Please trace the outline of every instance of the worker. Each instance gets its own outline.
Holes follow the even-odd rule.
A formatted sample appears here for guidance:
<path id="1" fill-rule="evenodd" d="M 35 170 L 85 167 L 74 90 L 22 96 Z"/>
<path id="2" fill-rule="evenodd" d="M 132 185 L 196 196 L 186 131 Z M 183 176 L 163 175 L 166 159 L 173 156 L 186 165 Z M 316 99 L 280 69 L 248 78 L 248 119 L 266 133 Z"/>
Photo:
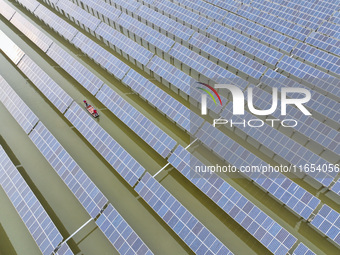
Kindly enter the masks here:
<path id="1" fill-rule="evenodd" d="M 86 107 L 88 107 L 88 104 L 86 100 L 82 101 L 85 103 Z"/>
<path id="2" fill-rule="evenodd" d="M 93 112 L 96 116 L 97 114 L 97 110 L 95 108 Z"/>

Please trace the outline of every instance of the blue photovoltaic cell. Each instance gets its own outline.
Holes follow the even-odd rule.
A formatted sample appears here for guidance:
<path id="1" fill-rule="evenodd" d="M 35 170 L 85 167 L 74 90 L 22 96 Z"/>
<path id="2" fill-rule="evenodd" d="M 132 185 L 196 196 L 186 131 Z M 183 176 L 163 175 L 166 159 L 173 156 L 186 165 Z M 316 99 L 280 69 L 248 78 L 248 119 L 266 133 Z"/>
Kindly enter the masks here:
<path id="1" fill-rule="evenodd" d="M 194 32 L 193 30 L 167 17 L 143 5 L 134 13 L 134 14 L 146 20 L 148 25 L 150 26 L 150 22 L 153 26 L 157 26 L 159 27 L 165 31 L 172 34 L 177 37 L 184 40 L 185 41 L 189 39 L 190 37 Z"/>
<path id="2" fill-rule="evenodd" d="M 176 18 L 176 22 L 178 18 L 179 19 L 182 20 L 185 25 L 187 24 L 191 27 L 197 28 L 203 30 L 204 30 L 208 27 L 211 22 L 210 20 L 184 8 L 176 4 L 169 1 L 164 0 L 160 0 L 154 3 L 156 4 L 152 7 L 157 11 L 160 12 L 165 15 L 167 14 L 172 19 Z"/>
<path id="3" fill-rule="evenodd" d="M 105 43 L 107 41 L 111 47 L 115 49 L 116 51 L 120 50 L 139 62 L 143 65 L 147 64 L 154 54 L 137 43 L 108 25 L 102 22 L 95 31 L 97 37 L 101 36 Z"/>
<path id="4" fill-rule="evenodd" d="M 204 167 L 203 163 L 187 151 L 182 146 L 178 146 L 172 155 L 169 157 L 168 162 L 170 163 L 190 181 L 231 217 L 236 221 L 268 249 L 274 254 L 279 254 L 286 255 L 288 251 L 292 248 L 297 239 L 267 215 L 260 209 L 216 174 L 195 172 L 195 170 L 191 167 Z"/>
<path id="5" fill-rule="evenodd" d="M 130 35 L 134 33 L 137 37 L 138 36 L 148 42 L 152 45 L 156 47 L 165 52 L 168 52 L 173 44 L 174 44 L 174 41 L 166 36 L 148 26 L 144 24 L 124 13 L 122 13 L 122 15 L 115 21 L 117 25 L 119 25 L 128 30 Z"/>
<path id="6" fill-rule="evenodd" d="M 29 137 L 56 172 L 83 206 L 90 216 L 94 218 L 98 215 L 108 200 L 74 160 L 56 139 L 44 125 L 40 121 L 39 123 L 29 136 Z"/>
<path id="7" fill-rule="evenodd" d="M 68 107 L 69 107 L 73 100 L 57 83 L 53 80 L 35 63 L 26 55 L 18 65 L 18 67 L 31 81 L 35 85 L 51 102 L 61 113 L 64 113 Z"/>
<path id="8" fill-rule="evenodd" d="M 316 69 L 316 68 L 310 66 L 295 59 L 291 58 L 285 55 L 282 60 L 278 63 L 277 67 L 300 79 L 313 85 L 313 89 L 314 88 L 320 89 L 333 95 L 340 98 L 340 90 L 339 88 L 340 80 L 325 73 Z"/>
<path id="9" fill-rule="evenodd" d="M 332 186 L 331 190 L 337 194 L 340 195 L 340 179 L 338 179 L 336 183 Z"/>
<path id="10" fill-rule="evenodd" d="M 248 82 L 247 82 L 234 74 L 210 61 L 202 56 L 181 45 L 176 43 L 169 52 L 170 55 L 179 61 L 187 65 L 201 74 L 214 81 L 220 84 L 234 84 L 243 89 L 247 86 Z"/>
<path id="11" fill-rule="evenodd" d="M 279 111 L 274 111 L 271 115 L 280 120 L 289 119 L 294 119 L 299 120 L 299 125 L 292 128 L 302 134 L 331 151 L 335 152 L 336 154 L 340 154 L 340 134 L 339 132 L 316 119 L 311 116 L 303 115 L 299 109 L 290 105 L 286 105 L 286 111 L 287 111 L 286 115 L 281 115 Z M 253 102 L 254 106 L 258 109 L 270 109 L 272 105 L 272 95 L 263 90 L 251 85 L 253 89 Z M 281 100 L 278 100 L 278 105 L 281 105 Z"/>
<path id="12" fill-rule="evenodd" d="M 189 43 L 194 46 L 200 51 L 202 51 L 218 59 L 236 69 L 256 79 L 260 78 L 267 68 L 263 65 L 237 52 L 230 49 L 223 45 L 196 32 L 190 39 Z"/>
<path id="13" fill-rule="evenodd" d="M 68 73 L 79 83 L 85 88 L 93 95 L 95 95 L 103 84 L 105 83 L 101 80 L 94 74 L 90 71 L 67 52 L 59 46 L 57 44 L 53 43 L 49 50 L 45 53 L 50 57 L 62 68 Z"/>
<path id="14" fill-rule="evenodd" d="M 0 184 L 15 208 L 33 238 L 41 251 L 45 255 L 50 255 L 63 239 L 62 236 L 41 204 L 15 166 L 7 155 L 2 147 L 0 145 Z"/>
<path id="15" fill-rule="evenodd" d="M 130 68 L 130 67 L 121 61 L 102 47 L 100 46 L 83 34 L 79 32 L 71 42 L 85 54 L 92 59 L 103 68 L 105 69 L 119 79 L 123 78 Z"/>
<path id="16" fill-rule="evenodd" d="M 49 37 L 45 35 L 42 31 L 35 26 L 31 24 L 28 20 L 18 13 L 16 13 L 13 17 L 10 22 L 17 28 L 27 37 L 41 49 L 42 51 L 46 52 L 53 42 Z"/>
<path id="17" fill-rule="evenodd" d="M 315 253 L 313 252 L 306 246 L 302 243 L 300 243 L 296 249 L 294 251 L 292 255 L 315 255 Z"/>
<path id="18" fill-rule="evenodd" d="M 16 65 L 22 59 L 25 54 L 8 36 L 0 30 L 0 50 L 7 55 L 8 58 Z"/>
<path id="19" fill-rule="evenodd" d="M 32 13 L 40 4 L 39 2 L 30 0 L 16 0 L 17 2 L 28 10 Z"/>
<path id="20" fill-rule="evenodd" d="M 293 54 L 307 61 L 339 75 L 340 75 L 340 58 L 333 55 L 317 49 L 303 43 L 299 43 L 292 53 Z"/>
<path id="21" fill-rule="evenodd" d="M 197 81 L 185 73 L 169 63 L 155 55 L 148 64 L 147 67 L 148 68 L 161 77 L 183 92 L 188 95 L 196 101 L 201 103 L 201 97 L 202 93 L 195 87 L 202 87 L 198 84 L 195 84 Z M 218 114 L 221 111 L 222 107 L 220 104 L 215 104 L 211 98 L 209 97 L 207 101 L 207 108 Z M 220 96 L 223 106 L 228 101 L 222 96 Z"/>
<path id="22" fill-rule="evenodd" d="M 224 26 L 217 23 L 213 23 L 207 28 L 207 33 L 216 37 L 219 42 L 222 42 L 229 47 L 236 48 L 243 51 L 245 53 L 250 54 L 261 60 L 270 64 L 275 65 L 283 55 L 282 53 L 258 42 L 252 39 L 234 31 Z"/>
<path id="23" fill-rule="evenodd" d="M 73 253 L 67 243 L 66 243 L 62 244 L 62 245 L 55 254 L 56 255 L 73 255 Z"/>
<path id="24" fill-rule="evenodd" d="M 0 0 L 0 7 L 1 5 L 0 11 L 0 15 L 1 15 L 6 18 L 4 19 L 10 20 L 12 17 L 16 12 L 14 9 L 3 0 Z"/>
<path id="25" fill-rule="evenodd" d="M 297 43 L 297 41 L 279 33 L 248 20 L 234 14 L 229 13 L 223 21 L 226 26 L 234 28 L 238 30 L 238 31 L 242 31 L 242 34 L 249 34 L 252 38 L 256 38 L 262 42 L 264 42 L 286 52 L 290 52 Z"/>
<path id="26" fill-rule="evenodd" d="M 62 10 L 64 15 L 70 16 L 72 20 L 73 18 L 78 25 L 78 23 L 82 26 L 83 26 L 91 31 L 94 31 L 97 27 L 101 21 L 90 14 L 70 1 L 66 0 L 59 0 L 56 4 L 55 8 L 60 11 Z"/>
<path id="27" fill-rule="evenodd" d="M 87 140 L 109 163 L 132 187 L 143 174 L 145 170 L 131 155 L 108 134 L 90 115 L 75 102 L 74 102 L 65 114 L 65 116 L 74 126 Z"/>
<path id="28" fill-rule="evenodd" d="M 340 111 L 339 113 L 340 104 L 334 100 L 331 99 L 323 95 L 316 91 L 310 89 L 301 84 L 294 81 L 270 69 L 268 69 L 264 76 L 261 78 L 261 82 L 271 87 L 276 87 L 281 89 L 283 87 L 290 87 L 305 88 L 311 92 L 311 99 L 304 105 L 314 111 L 315 111 L 336 122 L 338 122 L 340 118 Z"/>
<path id="29" fill-rule="evenodd" d="M 31 110 L 16 93 L 0 74 L 0 101 L 12 115 L 25 132 L 27 134 L 32 130 L 39 120 L 38 118 Z"/>
<path id="30" fill-rule="evenodd" d="M 319 166 L 328 165 L 328 161 L 322 158 L 305 147 L 282 133 L 265 122 L 264 125 L 259 128 L 255 128 L 248 125 L 237 125 L 236 128 L 241 130 L 252 138 L 260 143 L 260 144 L 281 157 L 291 164 L 298 167 L 307 165 L 311 162 L 315 163 L 315 166 Z M 231 120 L 236 123 L 242 123 L 243 120 L 247 121 L 251 120 L 256 123 L 256 121 L 260 122 L 261 120 L 257 118 L 253 115 L 246 111 L 244 115 L 233 115 L 232 107 L 228 105 L 221 114 L 224 119 Z M 336 176 L 338 172 L 324 171 L 306 171 L 305 173 L 326 187 L 330 185 Z M 303 168 L 301 168 L 302 172 Z"/>
<path id="31" fill-rule="evenodd" d="M 311 224 L 333 241 L 337 244 L 340 245 L 340 217 L 339 213 L 334 210 L 327 205 L 324 205 L 312 221 Z"/>
<path id="32" fill-rule="evenodd" d="M 199 221 L 168 191 L 156 180 L 147 172 L 135 188 L 135 190 L 149 205 L 185 243 L 189 246 L 191 250 L 197 254 L 211 254 L 230 255 L 232 254 L 226 246 L 225 246 Z"/>
<path id="33" fill-rule="evenodd" d="M 45 6 L 41 5 L 32 13 L 36 16 L 61 36 L 65 38 L 66 40 L 71 41 L 74 36 L 78 33 L 78 30 L 65 21 L 45 7 Z"/>
<path id="34" fill-rule="evenodd" d="M 96 221 L 96 223 L 101 230 L 111 243 L 121 255 L 135 254 L 142 255 L 152 255 L 152 252 L 135 232 L 113 206 L 110 203 L 107 207 Z"/>
<path id="35" fill-rule="evenodd" d="M 251 179 L 264 189 L 271 193 L 276 198 L 296 213 L 305 219 L 308 219 L 311 214 L 316 208 L 320 202 L 320 200 L 289 179 L 279 172 L 268 171 L 266 172 L 241 172 Z M 266 166 L 268 164 L 217 129 L 210 124 L 206 122 L 196 135 L 199 140 L 207 147 L 213 151 L 222 158 L 239 169 L 243 166 L 247 165 L 250 166 Z"/>
<path id="36" fill-rule="evenodd" d="M 148 144 L 164 158 L 169 155 L 171 151 L 175 146 L 178 143 L 173 139 L 146 117 L 131 105 L 118 94 L 108 86 L 105 84 L 95 97 L 101 102 L 114 114 L 123 122 L 129 127 Z"/>
<path id="37" fill-rule="evenodd" d="M 159 111 L 163 113 L 185 130 L 192 134 L 196 133 L 197 130 L 204 121 L 200 116 L 196 114 L 165 92 L 141 75 L 135 71 L 131 69 L 123 80 L 123 83 L 128 86 L 137 93 L 143 98 L 148 101 L 148 103 L 156 107 Z"/>

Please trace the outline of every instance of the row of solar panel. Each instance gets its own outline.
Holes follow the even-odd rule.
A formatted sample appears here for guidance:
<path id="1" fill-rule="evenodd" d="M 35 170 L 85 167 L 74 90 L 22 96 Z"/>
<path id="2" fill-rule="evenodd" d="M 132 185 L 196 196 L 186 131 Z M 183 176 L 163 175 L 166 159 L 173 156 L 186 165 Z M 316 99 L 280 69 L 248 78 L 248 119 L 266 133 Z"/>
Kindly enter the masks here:
<path id="1" fill-rule="evenodd" d="M 29 137 L 60 177 L 83 206 L 92 218 L 94 218 L 101 213 L 108 200 L 67 152 L 50 132 L 40 121 L 34 128 Z M 139 254 L 153 254 L 138 236 L 118 213 L 111 204 L 107 207 L 99 218 L 106 216 L 113 210 L 120 218 L 115 218 L 107 217 L 105 224 L 102 221 L 96 222 L 105 235 L 116 249 L 122 254 L 129 254 L 137 252 Z M 4 88 L 6 92 L 11 91 L 9 96 L 11 100 L 19 99 L 22 101 L 19 97 L 1 77 L 1 88 Z M 67 244 L 63 244 L 58 250 L 56 254 L 73 254 L 68 247 Z M 28 116 L 34 115 L 23 101 L 21 107 L 17 107 L 16 111 L 21 111 L 25 108 Z M 51 254 L 50 247 L 43 254 Z M 58 240 L 60 241 L 52 247 L 53 251 L 62 240 Z M 114 235 L 111 235 L 113 227 L 115 231 Z M 44 217 L 39 223 L 45 221 Z M 45 243 L 41 250 L 44 251 Z M 34 203 L 30 204 L 34 209 Z M 116 239 L 117 235 L 121 238 Z M 19 183 L 16 187 L 20 187 Z M 120 224 L 117 224 L 118 219 Z M 40 241 L 37 241 L 38 246 Z M 48 241 L 42 240 L 46 243 Z"/>
<path id="2" fill-rule="evenodd" d="M 0 145 L 0 184 L 15 208 L 33 238 L 41 251 L 45 255 L 50 255 L 64 239 L 43 207 L 18 170 L 12 162 L 2 147 Z M 61 254 L 69 255 L 73 254 L 67 244 L 56 254 L 63 255 Z"/>
<path id="3" fill-rule="evenodd" d="M 198 188 L 231 217 L 235 220 L 262 244 L 274 254 L 280 254 L 285 255 L 293 246 L 297 239 L 272 219 L 240 193 L 216 174 L 196 172 L 192 166 L 201 168 L 204 164 L 181 146 L 178 146 L 172 155 L 169 157 L 168 162 L 172 164 L 179 172 Z"/>
<path id="4" fill-rule="evenodd" d="M 167 224 L 191 249 L 196 254 L 217 254 L 230 255 L 232 254 L 226 246 L 225 246 L 197 219 L 168 191 L 155 179 L 148 173 L 146 173 L 134 189 L 141 197 Z"/>

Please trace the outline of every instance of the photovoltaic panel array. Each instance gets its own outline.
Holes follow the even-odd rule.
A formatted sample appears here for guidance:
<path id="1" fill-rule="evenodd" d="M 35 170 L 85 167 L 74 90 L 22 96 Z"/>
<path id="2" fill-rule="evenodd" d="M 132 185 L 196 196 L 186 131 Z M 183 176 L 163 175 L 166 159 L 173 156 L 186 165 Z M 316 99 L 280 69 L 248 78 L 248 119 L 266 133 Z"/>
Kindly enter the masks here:
<path id="1" fill-rule="evenodd" d="M 36 8 L 41 4 L 36 1 L 26 0 L 17 0 L 17 2 L 23 6 L 25 8 L 31 12 L 35 11 L 36 9 Z"/>
<path id="2" fill-rule="evenodd" d="M 2 147 L 0 145 L 0 183 L 22 220 L 41 251 L 45 255 L 50 255 L 63 239 L 62 235 L 60 233 L 43 207 L 26 182 L 20 174 L 18 170 L 7 155 Z"/>
<path id="3" fill-rule="evenodd" d="M 316 166 L 328 165 L 327 161 L 292 139 L 265 122 L 261 128 L 255 128 L 248 125 L 237 125 L 236 128 L 241 130 L 277 155 L 281 157 L 291 164 L 299 167 L 307 165 L 311 162 L 315 163 Z M 314 171 L 316 172 L 306 171 L 305 173 L 326 187 L 330 185 L 336 176 L 338 172 L 324 171 Z M 261 120 L 257 118 L 253 115 L 246 111 L 244 115 L 233 115 L 232 108 L 227 106 L 220 115 L 225 119 L 232 119 L 236 123 L 242 123 L 243 120 L 252 120 L 260 122 Z"/>
<path id="4" fill-rule="evenodd" d="M 16 65 L 22 59 L 25 54 L 12 40 L 8 37 L 7 36 L 4 32 L 0 30 L 0 50 L 5 54 L 6 54 L 9 59 Z"/>
<path id="5" fill-rule="evenodd" d="M 108 201 L 107 199 L 68 153 L 57 140 L 43 124 L 40 121 L 36 128 L 31 133 L 29 137 L 56 172 L 83 206 L 90 216 L 94 218 L 98 215 L 104 206 Z"/>
<path id="6" fill-rule="evenodd" d="M 112 74 L 118 79 L 122 79 L 128 71 L 131 68 L 100 46 L 83 34 L 79 32 L 72 41 L 73 44 L 92 59 L 103 68 Z"/>
<path id="7" fill-rule="evenodd" d="M 190 248 L 194 252 L 197 254 L 213 254 L 228 255 L 232 254 L 226 246 L 225 246 L 198 220 L 168 191 L 156 180 L 147 172 L 135 188 L 136 191 L 142 198 L 168 225 Z"/>
<path id="8" fill-rule="evenodd" d="M 0 4 L 1 8 L 0 11 L 0 15 L 1 15 L 6 18 L 4 19 L 10 20 L 12 18 L 16 11 L 9 5 L 4 0 L 0 0 Z"/>
<path id="9" fill-rule="evenodd" d="M 128 73 L 123 80 L 124 85 L 125 84 L 135 91 L 150 104 L 155 106 L 158 110 L 166 115 L 181 127 L 185 130 L 193 135 L 204 121 L 201 117 L 191 111 L 185 106 L 169 95 L 141 75 L 135 71 L 131 69 Z"/>
<path id="10" fill-rule="evenodd" d="M 119 9 L 125 12 L 134 12 L 138 9 L 141 4 L 137 2 L 134 0 L 109 0 L 110 4 L 118 9 Z"/>
<path id="11" fill-rule="evenodd" d="M 67 243 L 66 243 L 62 244 L 62 245 L 55 254 L 56 255 L 73 255 L 73 253 Z"/>
<path id="12" fill-rule="evenodd" d="M 312 221 L 311 224 L 324 234 L 338 245 L 340 245 L 340 214 L 328 206 L 328 205 L 324 205 Z"/>
<path id="13" fill-rule="evenodd" d="M 66 51 L 55 43 L 54 42 L 48 51 L 47 50 L 47 55 L 52 58 L 55 62 L 75 79 L 79 83 L 85 88 L 93 95 L 95 95 L 104 83 L 103 81 L 99 79 L 99 78 L 83 65 L 79 62 Z"/>
<path id="14" fill-rule="evenodd" d="M 320 200 L 289 179 L 279 172 L 241 172 L 254 181 L 261 187 L 269 192 L 277 199 L 303 218 L 308 219 L 311 214 L 316 208 L 320 202 Z M 239 144 L 214 127 L 210 124 L 206 122 L 196 135 L 199 140 L 208 148 L 235 167 L 239 169 L 244 165 L 255 166 L 262 166 L 269 165 Z"/>
<path id="15" fill-rule="evenodd" d="M 130 186 L 134 186 L 145 170 L 131 155 L 108 134 L 98 123 L 75 102 L 74 102 L 65 114 L 65 116 L 74 126 L 87 140 L 109 163 L 129 184 Z"/>
<path id="16" fill-rule="evenodd" d="M 332 186 L 331 190 L 337 194 L 340 195 L 340 179 L 338 179 L 336 183 Z"/>
<path id="17" fill-rule="evenodd" d="M 221 178 L 218 175 L 209 173 L 201 173 L 193 169 L 193 167 L 204 167 L 202 162 L 200 161 L 181 146 L 178 146 L 172 155 L 169 157 L 168 162 L 172 164 L 177 170 L 206 195 L 224 211 L 244 228 L 262 244 L 274 254 L 280 254 L 285 255 L 293 246 L 297 239 L 272 219 L 240 193 Z"/>
<path id="18" fill-rule="evenodd" d="M 28 22 L 26 18 L 25 18 L 17 12 L 13 17 L 10 22 L 17 28 L 26 36 L 39 47 L 42 51 L 46 52 L 51 45 L 53 41 L 48 37 L 39 29 L 35 26 Z"/>
<path id="19" fill-rule="evenodd" d="M 317 32 L 312 32 L 306 40 L 306 43 L 310 44 L 317 47 L 335 54 L 338 55 L 340 55 L 340 40 L 339 40 L 332 38 L 326 36 Z"/>
<path id="20" fill-rule="evenodd" d="M 103 212 L 96 221 L 96 223 L 100 229 L 108 239 L 111 243 L 121 255 L 130 254 L 151 255 L 153 254 L 149 248 L 145 244 L 141 239 L 118 212 L 110 203 L 107 208 Z"/>
<path id="21" fill-rule="evenodd" d="M 300 243 L 296 249 L 294 251 L 292 255 L 315 255 L 315 253 L 313 252 L 306 246 L 302 243 Z"/>
<path id="22" fill-rule="evenodd" d="M 164 158 L 168 156 L 171 151 L 175 146 L 178 143 L 168 135 L 151 121 L 142 114 L 131 105 L 112 89 L 105 84 L 95 97 L 102 103 L 114 114 L 131 129 Z"/>
<path id="23" fill-rule="evenodd" d="M 328 22 L 324 22 L 318 30 L 318 32 L 319 32 L 326 35 L 334 38 L 339 40 L 340 38 L 340 25 Z"/>
<path id="24" fill-rule="evenodd" d="M 26 55 L 18 65 L 18 67 L 31 81 L 35 85 L 51 102 L 61 113 L 64 113 L 68 107 L 69 107 L 73 100 L 62 88 L 43 71 L 35 62 Z"/>
<path id="25" fill-rule="evenodd" d="M 185 41 L 187 41 L 194 32 L 193 30 L 157 12 L 149 8 L 144 5 L 143 5 L 133 14 L 140 17 L 146 21 L 147 25 L 151 26 L 158 27 L 163 31 L 161 32 L 170 33 L 176 37 L 181 39 Z"/>
<path id="26" fill-rule="evenodd" d="M 25 132 L 27 134 L 32 130 L 39 120 L 38 118 L 31 110 L 16 93 L 0 74 L 0 101 L 12 115 Z"/>

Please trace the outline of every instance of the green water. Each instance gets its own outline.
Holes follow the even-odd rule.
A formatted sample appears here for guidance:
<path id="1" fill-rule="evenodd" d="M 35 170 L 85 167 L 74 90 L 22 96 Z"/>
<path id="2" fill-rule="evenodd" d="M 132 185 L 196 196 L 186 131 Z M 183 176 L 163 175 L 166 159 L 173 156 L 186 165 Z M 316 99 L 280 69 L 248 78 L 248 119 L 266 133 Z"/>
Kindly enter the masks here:
<path id="1" fill-rule="evenodd" d="M 4 56 L 0 53 L 0 73 L 59 141 L 137 233 L 155 254 L 191 254 L 190 249 L 173 232 L 114 170 L 46 99 Z M 62 234 L 66 238 L 90 218 L 84 209 L 5 108 L 0 103 L 0 142 L 19 170 Z M 43 55 L 41 51 L 5 21 L 0 19 L 0 28 L 41 67 L 76 101 L 81 103 L 84 98 L 99 109 L 101 116 L 98 123 L 153 175 L 167 163 L 163 159 L 83 88 L 59 68 L 54 67 L 54 63 Z M 168 167 L 155 178 L 166 188 L 231 250 L 236 254 L 269 254 L 267 250 L 236 222 L 220 209 L 174 169 Z M 303 222 L 268 195 L 246 179 L 240 178 L 228 178 L 222 175 L 222 177 L 300 240 L 319 254 L 338 254 L 339 250 L 332 244 L 311 228 L 307 223 Z M 0 254 L 39 255 L 39 250 L 31 236 L 4 192 L 0 188 Z M 78 59 L 116 91 L 182 145 L 190 144 L 189 138 L 183 131 L 125 87 L 85 57 L 78 55 Z M 118 254 L 96 225 L 92 222 L 68 242 L 75 254 Z M 328 198 L 324 190 L 320 192 L 301 180 L 299 184 L 339 211 L 339 204 Z M 74 56 L 81 53 L 43 26 L 43 28 Z M 191 151 L 204 159 L 204 148 L 194 145 Z M 214 163 L 219 162 L 217 158 L 209 158 Z M 172 93 L 178 100 L 185 101 Z"/>

